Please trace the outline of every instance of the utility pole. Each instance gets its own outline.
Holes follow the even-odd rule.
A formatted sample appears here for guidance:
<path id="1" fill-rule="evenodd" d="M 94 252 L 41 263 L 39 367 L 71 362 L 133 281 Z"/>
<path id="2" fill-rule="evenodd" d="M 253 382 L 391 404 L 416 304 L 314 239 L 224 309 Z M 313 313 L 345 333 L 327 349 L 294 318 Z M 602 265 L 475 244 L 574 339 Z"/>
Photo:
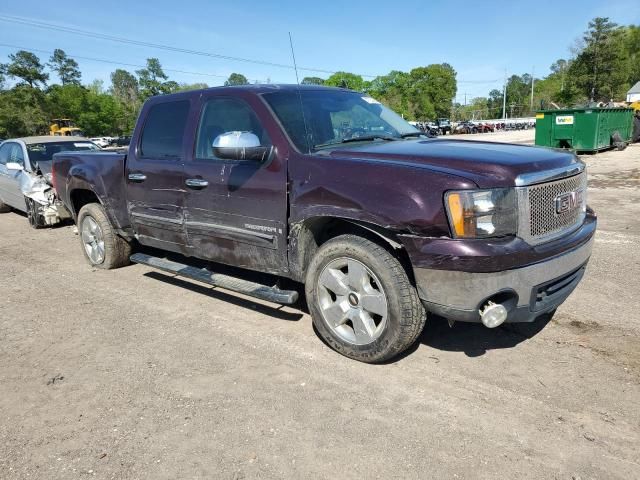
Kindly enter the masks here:
<path id="1" fill-rule="evenodd" d="M 506 98 L 507 78 L 507 70 L 505 69 L 504 83 L 503 90 L 503 120 L 506 120 Z"/>
<path id="2" fill-rule="evenodd" d="M 513 109 L 515 105 L 516 104 L 512 102 L 510 105 L 510 117 L 513 118 Z"/>
<path id="3" fill-rule="evenodd" d="M 535 80 L 534 75 L 535 67 L 532 67 L 531 86 L 531 95 L 530 110 L 533 111 L 534 97 L 534 84 Z"/>

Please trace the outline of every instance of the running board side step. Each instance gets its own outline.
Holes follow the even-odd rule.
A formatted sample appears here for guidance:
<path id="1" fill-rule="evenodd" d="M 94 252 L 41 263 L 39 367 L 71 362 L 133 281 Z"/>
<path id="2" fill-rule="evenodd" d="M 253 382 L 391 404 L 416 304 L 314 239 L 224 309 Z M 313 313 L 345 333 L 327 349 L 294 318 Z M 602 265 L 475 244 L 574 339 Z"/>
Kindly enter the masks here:
<path id="1" fill-rule="evenodd" d="M 161 258 L 139 253 L 129 256 L 132 262 L 146 265 L 156 269 L 225 289 L 229 290 L 270 302 L 288 305 L 294 304 L 298 299 L 298 292 L 293 290 L 281 290 L 276 287 L 271 287 L 261 284 L 226 275 L 212 272 L 204 268 L 198 268 Z"/>

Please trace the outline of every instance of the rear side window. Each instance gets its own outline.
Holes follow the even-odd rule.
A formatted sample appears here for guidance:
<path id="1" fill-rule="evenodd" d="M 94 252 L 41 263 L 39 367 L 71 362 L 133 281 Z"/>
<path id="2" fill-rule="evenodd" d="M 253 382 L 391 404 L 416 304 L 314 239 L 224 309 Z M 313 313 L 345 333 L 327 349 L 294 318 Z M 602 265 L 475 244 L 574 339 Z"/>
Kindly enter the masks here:
<path id="1" fill-rule="evenodd" d="M 21 145 L 17 143 L 13 142 L 4 143 L 0 149 L 0 164 L 13 163 L 17 163 L 24 166 L 24 157 Z"/>
<path id="2" fill-rule="evenodd" d="M 140 147 L 141 153 L 141 157 L 151 158 L 170 159 L 180 158 L 182 154 L 182 144 L 187 118 L 189 111 L 189 101 L 184 100 L 157 104 L 150 108 L 143 130 Z"/>
<path id="3" fill-rule="evenodd" d="M 9 154 L 12 148 L 10 143 L 6 143 L 1 146 L 0 147 L 0 164 L 4 165 L 8 162 Z"/>

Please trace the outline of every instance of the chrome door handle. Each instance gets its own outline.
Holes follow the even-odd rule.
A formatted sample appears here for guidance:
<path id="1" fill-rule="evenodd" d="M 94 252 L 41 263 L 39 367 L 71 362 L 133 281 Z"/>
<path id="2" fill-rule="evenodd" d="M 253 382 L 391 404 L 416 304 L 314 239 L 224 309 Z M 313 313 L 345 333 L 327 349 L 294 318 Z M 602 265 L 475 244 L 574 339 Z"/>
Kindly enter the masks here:
<path id="1" fill-rule="evenodd" d="M 129 181 L 134 182 L 140 183 L 145 181 L 147 177 L 146 176 L 145 174 L 139 173 L 130 173 L 128 176 Z"/>
<path id="2" fill-rule="evenodd" d="M 196 189 L 202 189 L 207 187 L 208 185 L 208 181 L 201 179 L 197 179 L 191 178 L 193 179 L 187 179 L 186 178 L 185 183 L 189 188 Z"/>

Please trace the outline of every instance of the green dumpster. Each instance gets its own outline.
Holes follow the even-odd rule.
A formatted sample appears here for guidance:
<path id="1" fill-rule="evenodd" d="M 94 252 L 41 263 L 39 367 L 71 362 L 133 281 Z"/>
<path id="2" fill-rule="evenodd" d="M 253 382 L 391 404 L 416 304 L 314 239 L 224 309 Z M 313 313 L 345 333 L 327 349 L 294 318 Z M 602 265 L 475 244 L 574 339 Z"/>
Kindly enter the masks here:
<path id="1" fill-rule="evenodd" d="M 633 110 L 629 108 L 579 108 L 577 109 L 545 110 L 536 112 L 536 121 L 535 144 L 542 146 L 571 149 L 577 152 L 594 152 L 603 150 L 613 147 L 623 149 L 631 140 Z"/>

